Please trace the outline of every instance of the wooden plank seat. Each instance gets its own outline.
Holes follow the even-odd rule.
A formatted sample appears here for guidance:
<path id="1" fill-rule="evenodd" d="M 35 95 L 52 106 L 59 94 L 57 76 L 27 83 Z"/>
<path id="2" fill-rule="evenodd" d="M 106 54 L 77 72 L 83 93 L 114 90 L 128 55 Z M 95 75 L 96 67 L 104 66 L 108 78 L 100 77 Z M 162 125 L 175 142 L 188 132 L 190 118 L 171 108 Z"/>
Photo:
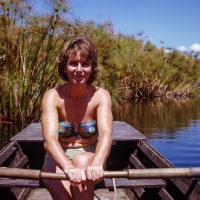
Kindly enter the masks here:
<path id="1" fill-rule="evenodd" d="M 165 187 L 166 185 L 166 183 L 160 179 L 136 179 L 120 178 L 116 178 L 114 179 L 116 188 L 156 188 Z M 0 187 L 7 187 L 26 188 L 45 188 L 44 184 L 43 184 L 42 180 L 37 180 L 17 179 L 11 179 L 1 178 L 0 181 Z M 104 178 L 100 183 L 96 184 L 95 189 L 114 189 L 113 180 L 110 178 Z"/>
<path id="2" fill-rule="evenodd" d="M 12 179 L 4 178 L 0 178 L 0 187 L 9 187 L 24 188 L 44 188 L 44 186 L 42 182 L 38 180 L 34 180 L 20 179 Z"/>

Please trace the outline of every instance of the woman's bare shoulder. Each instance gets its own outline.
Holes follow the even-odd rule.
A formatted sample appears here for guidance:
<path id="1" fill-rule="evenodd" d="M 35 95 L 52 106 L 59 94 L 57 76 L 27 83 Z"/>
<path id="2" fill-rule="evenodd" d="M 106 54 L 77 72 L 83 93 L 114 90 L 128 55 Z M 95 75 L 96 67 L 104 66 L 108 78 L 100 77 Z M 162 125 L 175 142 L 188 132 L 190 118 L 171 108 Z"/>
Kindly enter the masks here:
<path id="1" fill-rule="evenodd" d="M 57 88 L 52 88 L 48 90 L 47 90 L 44 95 L 44 99 L 46 96 L 47 98 L 52 97 L 54 97 L 58 95 L 58 93 Z"/>
<path id="2" fill-rule="evenodd" d="M 96 94 L 95 95 L 98 100 L 101 101 L 101 102 L 106 100 L 107 101 L 111 101 L 111 96 L 109 92 L 110 91 L 105 90 L 107 89 L 101 88 L 100 87 L 96 89 Z"/>
<path id="3" fill-rule="evenodd" d="M 96 94 L 99 95 L 109 95 L 110 97 L 110 93 L 105 89 L 100 87 L 96 87 Z"/>
<path id="4" fill-rule="evenodd" d="M 51 104 L 50 105 L 54 104 L 55 105 L 58 103 L 60 98 L 58 92 L 58 88 L 54 88 L 47 90 L 44 95 L 42 101 L 43 106 L 47 105 Z"/>

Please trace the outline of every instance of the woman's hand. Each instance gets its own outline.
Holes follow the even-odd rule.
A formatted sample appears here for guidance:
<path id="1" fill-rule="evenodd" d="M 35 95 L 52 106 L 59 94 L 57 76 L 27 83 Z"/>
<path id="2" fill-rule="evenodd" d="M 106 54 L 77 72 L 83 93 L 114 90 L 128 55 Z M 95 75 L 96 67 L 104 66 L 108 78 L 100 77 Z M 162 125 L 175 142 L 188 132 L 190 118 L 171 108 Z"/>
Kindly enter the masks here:
<path id="1" fill-rule="evenodd" d="M 95 181 L 99 179 L 103 178 L 104 170 L 102 166 L 91 166 L 87 167 L 86 171 L 87 179 L 90 180 Z"/>
<path id="2" fill-rule="evenodd" d="M 82 182 L 85 182 L 86 180 L 86 176 L 85 171 L 84 169 L 74 168 L 76 167 L 72 167 L 70 168 L 69 168 L 65 170 L 64 171 L 64 172 L 72 183 L 78 184 Z"/>

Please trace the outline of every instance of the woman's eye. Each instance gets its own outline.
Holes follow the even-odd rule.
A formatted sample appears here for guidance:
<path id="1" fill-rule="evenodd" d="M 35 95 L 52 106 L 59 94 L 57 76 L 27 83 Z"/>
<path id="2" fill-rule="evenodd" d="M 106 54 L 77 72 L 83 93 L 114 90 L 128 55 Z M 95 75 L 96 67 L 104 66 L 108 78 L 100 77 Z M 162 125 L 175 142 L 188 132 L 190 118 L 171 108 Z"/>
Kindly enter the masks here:
<path id="1" fill-rule="evenodd" d="M 90 65 L 90 63 L 88 62 L 84 62 L 83 64 L 82 62 L 82 67 L 89 67 Z"/>
<path id="2" fill-rule="evenodd" d="M 78 66 L 78 62 L 74 61 L 70 61 L 68 64 L 71 66 L 75 67 Z"/>

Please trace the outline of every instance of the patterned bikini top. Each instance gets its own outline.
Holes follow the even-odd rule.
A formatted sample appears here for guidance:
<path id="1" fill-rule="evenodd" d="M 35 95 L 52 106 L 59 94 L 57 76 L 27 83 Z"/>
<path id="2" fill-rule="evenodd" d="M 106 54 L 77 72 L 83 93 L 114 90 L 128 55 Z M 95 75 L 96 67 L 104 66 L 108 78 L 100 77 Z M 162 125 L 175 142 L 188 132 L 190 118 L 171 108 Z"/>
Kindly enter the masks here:
<path id="1" fill-rule="evenodd" d="M 98 133 L 97 129 L 97 125 L 95 120 L 92 120 L 92 121 L 81 123 L 79 126 L 78 132 L 75 132 L 74 127 L 71 123 L 61 121 L 59 124 L 59 135 L 64 138 L 73 137 L 81 137 L 87 139 L 91 138 L 93 136 Z"/>

